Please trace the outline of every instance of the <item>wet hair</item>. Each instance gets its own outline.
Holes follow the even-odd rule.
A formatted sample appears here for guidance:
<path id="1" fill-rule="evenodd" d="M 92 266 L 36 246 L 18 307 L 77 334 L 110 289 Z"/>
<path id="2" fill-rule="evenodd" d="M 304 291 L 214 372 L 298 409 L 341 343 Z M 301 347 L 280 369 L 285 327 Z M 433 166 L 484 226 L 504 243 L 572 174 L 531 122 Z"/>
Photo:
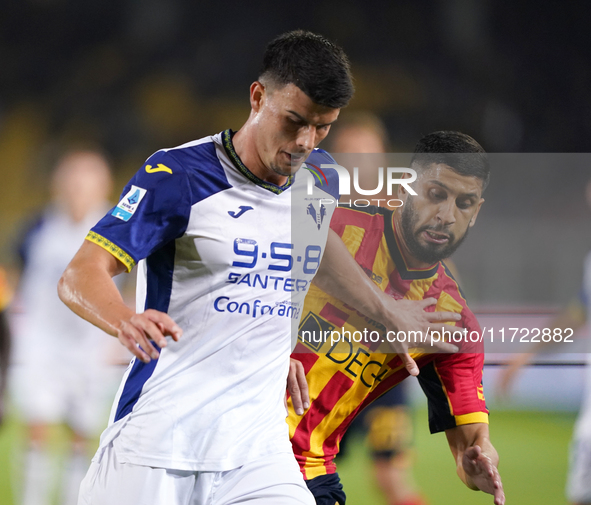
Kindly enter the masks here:
<path id="1" fill-rule="evenodd" d="M 282 87 L 288 84 L 292 83 L 299 88 L 316 104 L 337 109 L 341 108 L 347 105 L 353 94 L 354 90 L 349 60 L 342 49 L 322 36 L 314 33 L 302 30 L 296 30 L 281 35 L 268 44 L 264 55 L 262 68 L 258 78 L 264 84 L 268 82 Z"/>
<path id="2" fill-rule="evenodd" d="M 425 168 L 433 164 L 445 164 L 461 175 L 477 177 L 482 181 L 482 191 L 487 187 L 490 177 L 490 167 L 487 154 L 477 141 L 468 135 L 455 131 L 437 131 L 429 134 L 420 139 L 415 148 L 411 163 Z"/>

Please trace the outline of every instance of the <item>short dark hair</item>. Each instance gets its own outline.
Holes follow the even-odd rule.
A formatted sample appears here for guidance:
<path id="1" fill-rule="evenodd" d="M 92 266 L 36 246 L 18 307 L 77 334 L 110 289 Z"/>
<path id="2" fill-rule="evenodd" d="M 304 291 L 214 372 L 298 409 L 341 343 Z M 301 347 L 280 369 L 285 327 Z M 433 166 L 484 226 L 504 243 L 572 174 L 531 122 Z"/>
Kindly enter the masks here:
<path id="1" fill-rule="evenodd" d="M 353 94 L 354 90 L 349 60 L 341 48 L 320 35 L 302 30 L 296 30 L 284 34 L 276 38 L 268 45 L 263 58 L 263 64 L 259 77 L 260 81 L 268 80 L 282 86 L 292 83 L 302 90 L 316 104 L 333 108 L 341 108 L 347 105 Z"/>
<path id="2" fill-rule="evenodd" d="M 415 147 L 414 154 L 411 160 L 411 165 L 416 164 L 423 167 L 433 164 L 445 164 L 461 175 L 473 176 L 481 179 L 483 192 L 490 180 L 490 168 L 487 153 L 475 139 L 463 133 L 455 131 L 439 131 L 428 134 L 421 138 Z"/>

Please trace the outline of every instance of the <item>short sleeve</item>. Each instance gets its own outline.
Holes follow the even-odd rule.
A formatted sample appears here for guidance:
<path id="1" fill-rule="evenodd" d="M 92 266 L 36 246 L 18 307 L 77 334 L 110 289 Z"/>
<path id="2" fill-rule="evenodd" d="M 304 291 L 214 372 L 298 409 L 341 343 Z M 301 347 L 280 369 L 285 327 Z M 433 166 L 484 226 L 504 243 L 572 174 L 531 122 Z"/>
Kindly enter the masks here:
<path id="1" fill-rule="evenodd" d="M 314 177 L 316 187 L 326 192 L 338 201 L 340 197 L 339 190 L 339 177 L 336 169 L 323 166 L 328 164 L 333 165 L 338 165 L 332 156 L 326 151 L 316 148 L 311 154 L 305 162 L 306 169 L 311 172 Z"/>
<path id="2" fill-rule="evenodd" d="M 476 423 L 488 423 L 488 412 L 484 395 L 482 379 L 483 375 L 484 356 L 483 347 L 479 343 L 473 346 L 475 352 L 464 352 L 472 350 L 464 348 L 460 352 L 453 354 L 440 354 L 432 361 L 422 368 L 418 377 L 420 385 L 428 399 L 429 426 L 431 433 L 436 433 L 462 425 Z M 476 325 L 466 325 L 467 331 L 481 333 L 480 326 Z"/>
<path id="3" fill-rule="evenodd" d="M 137 262 L 153 253 L 171 241 L 183 235 L 187 227 L 191 206 L 191 192 L 186 171 L 173 155 L 165 151 L 160 151 L 151 156 L 125 187 L 118 204 L 112 209 L 91 229 L 86 239 L 100 246 L 112 254 L 124 264 L 129 272 Z"/>

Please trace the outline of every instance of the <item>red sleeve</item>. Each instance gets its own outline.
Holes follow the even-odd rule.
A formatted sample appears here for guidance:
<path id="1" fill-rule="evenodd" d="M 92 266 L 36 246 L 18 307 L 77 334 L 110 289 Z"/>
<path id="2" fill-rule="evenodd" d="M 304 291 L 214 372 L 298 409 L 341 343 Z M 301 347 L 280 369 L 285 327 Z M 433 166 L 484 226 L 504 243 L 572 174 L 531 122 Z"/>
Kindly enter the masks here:
<path id="1" fill-rule="evenodd" d="M 418 378 L 422 388 L 428 398 L 429 424 L 431 433 L 443 431 L 460 425 L 476 423 L 488 423 L 488 412 L 483 391 L 482 379 L 484 358 L 484 348 L 482 342 L 467 342 L 460 346 L 460 351 L 455 354 L 440 354 L 431 362 L 422 368 Z M 464 309 L 463 314 L 463 326 L 468 329 L 467 338 L 477 339 L 482 333 L 476 319 L 469 309 Z"/>

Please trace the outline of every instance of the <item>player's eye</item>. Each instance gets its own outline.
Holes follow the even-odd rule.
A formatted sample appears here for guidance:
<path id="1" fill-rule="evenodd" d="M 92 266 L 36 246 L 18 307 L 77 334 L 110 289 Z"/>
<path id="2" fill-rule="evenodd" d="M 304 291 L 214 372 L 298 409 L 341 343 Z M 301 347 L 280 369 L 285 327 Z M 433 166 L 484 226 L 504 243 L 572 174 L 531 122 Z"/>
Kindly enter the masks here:
<path id="1" fill-rule="evenodd" d="M 472 205 L 472 201 L 468 199 L 469 200 L 457 200 L 456 204 L 459 209 L 464 210 L 470 208 Z"/>
<path id="2" fill-rule="evenodd" d="M 447 194 L 443 191 L 436 189 L 432 189 L 429 193 L 430 198 L 436 201 L 439 201 L 444 200 L 447 198 Z"/>
<path id="3" fill-rule="evenodd" d="M 300 127 L 304 125 L 304 124 L 300 119 L 287 116 L 287 122 L 291 125 L 296 127 Z"/>

